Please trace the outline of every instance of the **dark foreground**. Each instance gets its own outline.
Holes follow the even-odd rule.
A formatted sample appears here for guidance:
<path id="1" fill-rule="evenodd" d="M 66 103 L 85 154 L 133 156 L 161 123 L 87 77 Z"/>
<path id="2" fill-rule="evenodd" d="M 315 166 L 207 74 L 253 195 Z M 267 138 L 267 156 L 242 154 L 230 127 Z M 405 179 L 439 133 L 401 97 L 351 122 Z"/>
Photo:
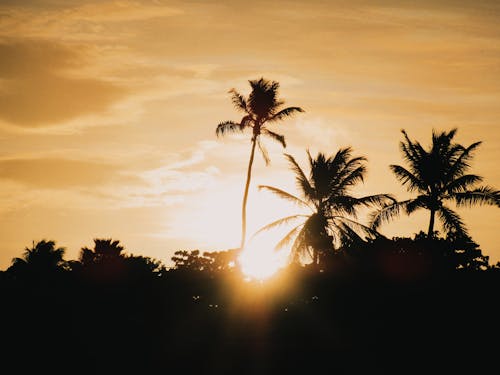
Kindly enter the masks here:
<path id="1" fill-rule="evenodd" d="M 2 366 L 12 369 L 9 373 L 43 372 L 53 373 L 222 374 L 292 374 L 301 373 L 344 374 L 399 373 L 445 374 L 460 373 L 480 374 L 498 371 L 499 327 L 500 310 L 498 306 L 500 271 L 455 272 L 445 275 L 405 280 L 364 275 L 344 276 L 306 271 L 288 271 L 263 284 L 242 282 L 237 274 L 210 274 L 170 271 L 161 277 L 140 280 L 106 281 L 66 276 L 56 281 L 21 282 L 3 279 L 1 288 Z"/>

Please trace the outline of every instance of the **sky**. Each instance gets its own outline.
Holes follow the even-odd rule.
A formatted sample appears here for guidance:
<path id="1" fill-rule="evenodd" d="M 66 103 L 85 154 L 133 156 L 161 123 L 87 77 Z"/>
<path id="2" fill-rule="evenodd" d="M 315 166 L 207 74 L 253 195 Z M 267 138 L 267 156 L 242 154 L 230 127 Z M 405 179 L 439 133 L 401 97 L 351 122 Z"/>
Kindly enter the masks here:
<path id="1" fill-rule="evenodd" d="M 250 91 L 249 80 L 263 78 L 280 82 L 279 96 L 290 106 L 300 106 L 306 111 L 270 128 L 285 135 L 288 148 L 264 141 L 272 161 L 268 167 L 257 154 L 248 204 L 248 234 L 277 218 L 296 212 L 297 208 L 257 188 L 262 183 L 296 193 L 293 176 L 282 153 L 291 153 L 306 170 L 306 152 L 333 154 L 341 147 L 352 146 L 354 155 L 368 158 L 366 181 L 355 189 L 355 195 L 390 193 L 401 199 L 410 197 L 390 172 L 389 164 L 404 164 L 399 148 L 404 128 L 411 138 L 428 146 L 433 129 L 445 132 L 457 127 L 456 141 L 465 145 L 482 140 L 473 160 L 471 171 L 484 177 L 483 183 L 500 189 L 500 4 L 496 1 L 251 1 L 0 1 L 0 269 L 4 269 L 31 244 L 46 238 L 66 248 L 66 259 L 77 259 L 81 248 L 92 245 L 94 238 L 117 238 L 129 253 L 151 257 L 168 263 L 175 250 L 225 250 L 239 246 L 241 202 L 250 148 L 249 134 L 217 138 L 214 129 L 223 120 L 239 120 L 241 116 L 233 107 L 227 90 L 234 88 L 246 96 Z M 459 210 L 471 235 L 493 264 L 500 260 L 498 237 L 500 213 L 498 208 L 485 206 Z M 401 218 L 379 229 L 386 236 L 409 236 L 427 228 L 428 217 L 424 214 Z M 268 238 L 263 242 L 269 246 L 276 238 Z"/>

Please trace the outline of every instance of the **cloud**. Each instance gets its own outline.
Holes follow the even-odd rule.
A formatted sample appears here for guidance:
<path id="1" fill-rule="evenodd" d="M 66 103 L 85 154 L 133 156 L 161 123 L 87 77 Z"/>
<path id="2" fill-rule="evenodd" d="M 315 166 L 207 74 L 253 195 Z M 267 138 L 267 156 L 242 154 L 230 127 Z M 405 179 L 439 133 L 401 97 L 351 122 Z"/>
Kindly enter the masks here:
<path id="1" fill-rule="evenodd" d="M 220 173 L 220 169 L 206 162 L 207 154 L 211 154 L 221 152 L 216 142 L 207 140 L 198 142 L 195 146 L 181 152 L 171 154 L 162 166 L 144 171 L 138 174 L 149 186 L 149 195 L 153 194 L 162 199 L 171 195 L 183 195 L 195 192 L 203 191 L 213 186 L 216 182 L 216 178 Z"/>
<path id="2" fill-rule="evenodd" d="M 0 118 L 10 124 L 28 128 L 57 124 L 77 117 L 104 111 L 121 98 L 127 94 L 127 89 L 110 82 L 94 78 L 73 77 L 68 73 L 69 69 L 81 64 L 82 55 L 74 50 L 57 43 L 39 40 L 8 40 L 0 43 L 0 78 L 4 80 L 0 93 Z"/>
<path id="3" fill-rule="evenodd" d="M 16 181 L 29 186 L 37 188 L 63 189 L 70 187 L 84 187 L 108 184 L 113 182 L 126 181 L 131 182 L 130 178 L 124 176 L 120 176 L 115 166 L 108 164 L 88 161 L 50 158 L 41 158 L 39 159 L 14 159 L 0 160 L 0 178 Z"/>
<path id="4" fill-rule="evenodd" d="M 28 37 L 56 38 L 60 40 L 72 40 L 115 39 L 131 32 L 126 29 L 116 30 L 112 26 L 119 23 L 143 21 L 177 15 L 183 13 L 180 9 L 151 2 L 147 3 L 138 1 L 102 1 L 88 4 L 63 2 L 64 6 L 59 5 L 51 7 L 47 5 L 41 8 L 33 4 L 22 4 L 15 2 L 14 6 L 6 4 L 0 7 L 0 11 L 3 16 L 0 20 L 0 35 L 11 37 L 21 35 Z"/>

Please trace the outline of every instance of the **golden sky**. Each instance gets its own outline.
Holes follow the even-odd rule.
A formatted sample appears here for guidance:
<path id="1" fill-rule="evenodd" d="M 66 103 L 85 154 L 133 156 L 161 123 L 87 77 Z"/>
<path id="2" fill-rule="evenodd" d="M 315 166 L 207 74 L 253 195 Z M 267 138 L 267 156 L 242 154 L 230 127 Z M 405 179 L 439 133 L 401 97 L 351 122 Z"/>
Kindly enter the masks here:
<path id="1" fill-rule="evenodd" d="M 288 105 L 303 107 L 306 112 L 274 127 L 287 137 L 288 151 L 304 166 L 306 149 L 333 154 L 339 147 L 352 146 L 355 154 L 368 157 L 368 175 L 358 194 L 391 193 L 401 199 L 408 197 L 388 168 L 389 164 L 404 164 L 399 151 L 400 129 L 406 129 L 410 137 L 428 145 L 432 130 L 459 129 L 455 140 L 466 145 L 483 140 L 472 163 L 472 172 L 484 176 L 484 183 L 500 189 L 500 4 L 496 1 L 147 1 L 1 1 L 0 8 L 0 269 L 5 269 L 33 240 L 50 239 L 67 248 L 66 259 L 76 259 L 82 246 L 91 246 L 94 237 L 119 239 L 129 252 L 168 261 L 175 250 L 223 250 L 239 246 L 240 208 L 250 144 L 248 137 L 215 138 L 215 127 L 221 120 L 240 120 L 226 91 L 234 87 L 247 96 L 249 89 L 248 80 L 263 77 L 281 82 L 280 95 Z M 249 234 L 274 219 L 296 210 L 255 187 L 261 183 L 294 191 L 294 181 L 279 146 L 267 143 L 272 161 L 267 168 L 257 155 L 249 201 Z M 459 209 L 472 236 L 492 262 L 500 261 L 498 235 L 500 214 L 497 207 Z M 426 228 L 426 214 L 409 219 L 404 217 L 380 229 L 386 235 L 408 235 Z"/>

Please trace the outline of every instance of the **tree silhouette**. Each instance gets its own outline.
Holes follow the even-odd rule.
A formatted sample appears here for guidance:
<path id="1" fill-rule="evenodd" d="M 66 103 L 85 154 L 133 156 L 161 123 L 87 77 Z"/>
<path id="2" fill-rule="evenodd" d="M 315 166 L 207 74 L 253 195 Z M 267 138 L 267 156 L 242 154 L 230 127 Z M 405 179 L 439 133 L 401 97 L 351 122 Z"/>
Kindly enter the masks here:
<path id="1" fill-rule="evenodd" d="M 381 210 L 373 213 L 371 218 L 372 228 L 378 228 L 382 223 L 399 216 L 401 211 L 409 215 L 420 209 L 429 210 L 430 216 L 427 234 L 429 238 L 434 236 L 436 213 L 447 233 L 453 231 L 463 236 L 468 236 L 467 231 L 461 218 L 456 212 L 445 205 L 445 201 L 454 201 L 457 207 L 469 206 L 486 204 L 498 206 L 500 201 L 500 192 L 489 186 L 475 186 L 484 179 L 476 174 L 465 174 L 470 167 L 469 162 L 481 142 L 476 142 L 466 147 L 452 141 L 458 129 L 453 129 L 448 132 L 432 132 L 432 144 L 427 151 L 418 141 L 412 141 L 403 129 L 404 141 L 400 142 L 400 147 L 404 159 L 409 165 L 408 169 L 398 165 L 389 165 L 392 171 L 409 192 L 418 192 L 417 198 L 394 202 L 384 206 Z"/>
<path id="2" fill-rule="evenodd" d="M 7 271 L 12 274 L 21 277 L 25 276 L 34 277 L 38 276 L 45 277 L 56 274 L 66 268 L 67 264 L 64 258 L 65 249 L 62 247 L 56 247 L 55 241 L 47 241 L 45 239 L 33 244 L 31 248 L 26 247 L 22 257 L 21 258 L 17 257 L 12 260 L 12 264 Z"/>
<path id="3" fill-rule="evenodd" d="M 246 208 L 256 145 L 258 145 L 267 165 L 270 161 L 268 154 L 260 139 L 262 135 L 269 137 L 280 143 L 286 148 L 285 137 L 268 129 L 268 125 L 282 120 L 292 115 L 297 112 L 303 112 L 303 109 L 299 107 L 289 107 L 283 108 L 284 101 L 278 98 L 279 83 L 261 78 L 259 80 L 249 80 L 252 90 L 248 97 L 246 98 L 234 89 L 230 90 L 232 101 L 236 109 L 244 113 L 244 115 L 239 123 L 232 121 L 225 121 L 218 124 L 216 131 L 217 137 L 228 133 L 241 132 L 247 129 L 252 131 L 250 156 L 247 171 L 247 175 L 242 204 L 242 227 L 240 248 L 244 248 L 246 237 Z"/>
<path id="4" fill-rule="evenodd" d="M 80 254 L 79 259 L 83 272 L 91 278 L 97 281 L 117 281 L 123 277 L 126 271 L 125 256 L 123 253 L 124 247 L 120 244 L 119 240 L 105 239 L 96 238 L 94 241 L 94 247 L 91 249 L 87 247 L 82 247 Z"/>
<path id="5" fill-rule="evenodd" d="M 389 194 L 380 194 L 361 197 L 353 197 L 350 192 L 351 188 L 358 183 L 363 181 L 366 170 L 366 157 L 352 157 L 352 149 L 348 147 L 339 150 L 334 156 L 328 158 L 321 152 L 314 158 L 307 152 L 310 170 L 309 178 L 290 154 L 285 154 L 295 174 L 298 188 L 302 197 L 298 197 L 280 189 L 262 184 L 259 188 L 268 190 L 282 198 L 293 202 L 300 206 L 311 209 L 311 214 L 297 214 L 280 219 L 263 227 L 259 231 L 266 230 L 301 219 L 301 223 L 297 225 L 277 244 L 276 248 L 281 248 L 293 241 L 291 254 L 293 261 L 297 261 L 305 255 L 310 257 L 315 264 L 319 263 L 321 254 L 352 239 L 358 239 L 363 235 L 375 235 L 374 231 L 357 221 L 357 210 L 361 207 L 368 207 L 382 204 L 394 200 Z"/>
<path id="6" fill-rule="evenodd" d="M 85 265 L 96 263 L 111 261 L 124 257 L 122 253 L 124 249 L 119 240 L 105 239 L 100 239 L 96 238 L 94 241 L 94 247 L 95 248 L 91 249 L 87 247 L 82 248 L 80 255 L 80 262 Z"/>

